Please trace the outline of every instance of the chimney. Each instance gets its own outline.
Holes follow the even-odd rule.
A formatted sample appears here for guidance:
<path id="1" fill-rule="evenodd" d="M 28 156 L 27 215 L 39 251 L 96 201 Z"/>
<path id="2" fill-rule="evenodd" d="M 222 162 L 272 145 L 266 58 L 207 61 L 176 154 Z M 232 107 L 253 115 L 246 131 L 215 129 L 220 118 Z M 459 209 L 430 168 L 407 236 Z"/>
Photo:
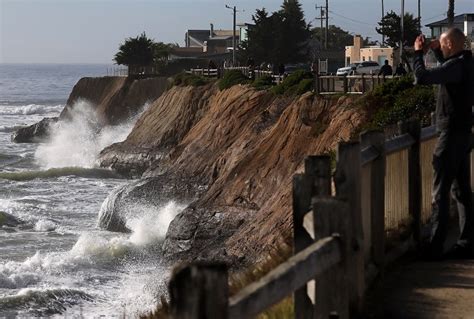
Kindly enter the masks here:
<path id="1" fill-rule="evenodd" d="M 209 38 L 213 38 L 214 34 L 214 26 L 211 22 L 210 27 L 210 34 Z"/>
<path id="2" fill-rule="evenodd" d="M 354 38 L 354 48 L 356 51 L 361 49 L 363 46 L 363 41 L 361 35 L 355 35 Z"/>

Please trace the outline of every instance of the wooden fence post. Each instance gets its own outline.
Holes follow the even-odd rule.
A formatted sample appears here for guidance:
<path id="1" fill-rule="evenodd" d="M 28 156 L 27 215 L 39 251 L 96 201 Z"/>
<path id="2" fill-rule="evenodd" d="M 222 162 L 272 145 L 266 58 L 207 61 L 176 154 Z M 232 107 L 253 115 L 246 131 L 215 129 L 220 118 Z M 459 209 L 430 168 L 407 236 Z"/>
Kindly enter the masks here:
<path id="1" fill-rule="evenodd" d="M 420 121 L 416 119 L 412 119 L 405 122 L 399 123 L 399 133 L 402 134 L 409 133 L 416 142 L 408 149 L 408 203 L 409 213 L 412 219 L 412 225 L 413 237 L 419 246 L 421 242 L 421 235 L 422 193 L 421 171 L 420 152 L 420 146 L 421 128 Z"/>
<path id="2" fill-rule="evenodd" d="M 350 289 L 349 294 L 351 316 L 356 316 L 362 312 L 363 303 L 363 299 L 365 291 L 365 267 L 363 243 L 363 230 L 361 208 L 361 161 L 360 144 L 357 142 L 339 143 L 337 155 L 337 163 L 335 176 L 336 192 L 337 196 L 348 202 L 350 208 L 352 225 L 351 230 L 351 266 L 349 272 Z"/>
<path id="3" fill-rule="evenodd" d="M 363 74 L 361 74 L 362 88 L 362 93 L 365 93 L 366 91 L 366 82 L 365 75 Z"/>
<path id="4" fill-rule="evenodd" d="M 345 94 L 348 93 L 348 80 L 347 75 L 345 75 L 343 81 L 343 89 Z"/>
<path id="5" fill-rule="evenodd" d="M 330 160 L 329 156 L 311 156 L 305 159 L 305 174 L 298 174 L 294 176 L 293 183 L 293 213 L 294 235 L 294 254 L 298 253 L 306 248 L 315 241 L 304 228 L 304 218 L 311 208 L 311 197 L 318 195 L 330 195 Z M 295 312 L 295 318 L 311 318 L 313 315 L 313 306 L 308 294 L 307 285 L 294 292 Z"/>
<path id="6" fill-rule="evenodd" d="M 315 233 L 316 240 L 322 239 L 329 236 L 335 235 L 339 237 L 341 242 L 342 261 L 339 265 L 335 266 L 316 279 L 316 295 L 315 314 L 314 318 L 321 319 L 325 319 L 330 318 L 331 314 L 337 314 L 339 319 L 349 319 L 349 307 L 347 270 L 351 267 L 349 258 L 350 256 L 350 240 L 349 233 L 350 217 L 349 206 L 346 202 L 333 198 L 322 198 L 315 197 L 313 200 L 313 213 Z"/>
<path id="7" fill-rule="evenodd" d="M 177 268 L 173 273 L 169 286 L 171 313 L 171 318 L 176 319 L 226 319 L 228 316 L 228 280 L 227 267 L 223 264 L 214 264 L 198 263 L 187 266 Z"/>
<path id="8" fill-rule="evenodd" d="M 385 245 L 385 172 L 386 168 L 385 157 L 385 137 L 383 131 L 374 130 L 366 132 L 361 135 L 361 147 L 374 147 L 380 155 L 368 165 L 370 165 L 370 188 L 369 192 L 370 210 L 371 246 L 371 255 L 373 262 L 382 269 L 384 265 Z"/>
<path id="9" fill-rule="evenodd" d="M 308 210 L 311 197 L 311 185 L 310 181 L 305 174 L 296 174 L 293 178 L 293 218 L 294 254 L 296 254 L 312 244 L 312 239 L 303 227 L 304 216 Z M 313 308 L 312 303 L 307 293 L 306 284 L 305 286 L 295 291 L 294 296 L 295 318 L 299 319 L 302 318 L 312 318 L 313 314 Z"/>

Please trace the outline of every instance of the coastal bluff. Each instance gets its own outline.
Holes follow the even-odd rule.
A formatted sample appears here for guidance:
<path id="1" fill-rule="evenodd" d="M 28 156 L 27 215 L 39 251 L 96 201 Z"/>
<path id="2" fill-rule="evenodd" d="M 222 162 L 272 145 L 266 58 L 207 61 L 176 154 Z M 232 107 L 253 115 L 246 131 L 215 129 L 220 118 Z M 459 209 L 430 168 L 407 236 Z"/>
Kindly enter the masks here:
<path id="1" fill-rule="evenodd" d="M 145 178 L 146 182 L 140 184 L 140 195 L 125 190 L 129 201 L 141 200 L 140 196 L 158 199 L 163 189 L 181 189 L 187 183 L 186 189 L 195 191 L 192 202 L 171 223 L 163 246 L 164 254 L 170 259 L 206 259 L 219 260 L 242 265 L 256 261 L 291 244 L 292 232 L 292 179 L 294 174 L 302 171 L 305 157 L 324 153 L 333 154 L 338 143 L 347 140 L 360 129 L 367 117 L 362 108 L 355 107 L 354 102 L 360 97 L 354 96 L 324 97 L 310 93 L 291 97 L 277 96 L 266 90 L 259 91 L 248 85 L 236 85 L 220 92 L 217 85 L 212 83 L 202 86 L 172 87 L 152 103 L 139 119 L 125 141 L 111 145 L 102 151 L 99 159 L 101 166 L 114 169 L 128 176 Z M 113 207 L 121 207 L 118 202 Z M 114 215 L 115 220 L 122 218 Z"/>
<path id="2" fill-rule="evenodd" d="M 18 143 L 29 143 L 40 142 L 48 138 L 51 126 L 58 122 L 70 119 L 70 112 L 78 101 L 84 100 L 94 107 L 99 121 L 103 126 L 112 125 L 118 125 L 136 115 L 146 103 L 152 102 L 162 94 L 166 89 L 168 85 L 168 79 L 165 77 L 158 77 L 143 79 L 136 79 L 125 77 L 86 77 L 79 80 L 72 90 L 65 106 L 65 107 L 58 118 L 49 118 L 37 123 L 17 130 L 12 136 L 12 141 Z"/>

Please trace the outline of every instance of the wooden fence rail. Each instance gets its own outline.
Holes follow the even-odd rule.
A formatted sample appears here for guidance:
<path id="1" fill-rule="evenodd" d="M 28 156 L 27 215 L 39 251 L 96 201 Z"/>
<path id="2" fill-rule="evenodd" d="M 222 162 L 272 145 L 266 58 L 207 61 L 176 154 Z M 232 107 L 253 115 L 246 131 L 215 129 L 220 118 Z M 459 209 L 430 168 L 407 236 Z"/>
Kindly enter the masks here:
<path id="1" fill-rule="evenodd" d="M 176 319 L 218 318 L 222 319 L 251 318 L 288 296 L 294 293 L 295 318 L 349 318 L 361 314 L 364 298 L 365 288 L 385 266 L 409 247 L 420 243 L 422 225 L 427 220 L 423 216 L 423 204 L 430 195 L 432 176 L 423 172 L 431 165 L 432 148 L 437 134 L 433 125 L 422 129 L 418 120 L 410 120 L 399 124 L 399 136 L 386 141 L 383 131 L 371 131 L 361 134 L 359 142 L 341 143 L 338 147 L 335 173 L 331 175 L 330 160 L 329 156 L 311 156 L 305 159 L 305 173 L 295 175 L 293 181 L 294 255 L 258 281 L 251 284 L 229 299 L 227 268 L 223 265 L 193 264 L 175 271 L 170 283 L 172 317 Z M 400 242 L 392 250 L 388 244 L 390 234 L 399 231 L 409 231 L 409 242 Z M 400 211 L 400 202 L 403 198 L 408 202 L 405 211 Z M 404 165 L 392 165 L 400 162 L 400 158 L 404 158 Z M 335 194 L 332 194 L 331 184 L 335 184 Z M 407 217 L 409 223 L 400 228 Z M 394 178 L 403 175 L 406 179 Z M 474 162 L 471 153 L 471 167 Z"/>

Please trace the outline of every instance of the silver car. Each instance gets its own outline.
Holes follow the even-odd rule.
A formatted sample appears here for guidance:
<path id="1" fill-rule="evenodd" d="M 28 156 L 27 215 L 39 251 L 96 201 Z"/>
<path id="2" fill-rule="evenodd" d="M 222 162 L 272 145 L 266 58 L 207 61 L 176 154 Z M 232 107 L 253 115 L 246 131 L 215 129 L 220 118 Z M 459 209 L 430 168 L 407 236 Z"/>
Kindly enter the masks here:
<path id="1" fill-rule="evenodd" d="M 378 74 L 379 70 L 380 70 L 380 66 L 377 62 L 373 61 L 359 61 L 361 62 L 356 62 L 346 67 L 338 69 L 336 73 L 336 75 L 341 75 L 366 74 Z"/>

